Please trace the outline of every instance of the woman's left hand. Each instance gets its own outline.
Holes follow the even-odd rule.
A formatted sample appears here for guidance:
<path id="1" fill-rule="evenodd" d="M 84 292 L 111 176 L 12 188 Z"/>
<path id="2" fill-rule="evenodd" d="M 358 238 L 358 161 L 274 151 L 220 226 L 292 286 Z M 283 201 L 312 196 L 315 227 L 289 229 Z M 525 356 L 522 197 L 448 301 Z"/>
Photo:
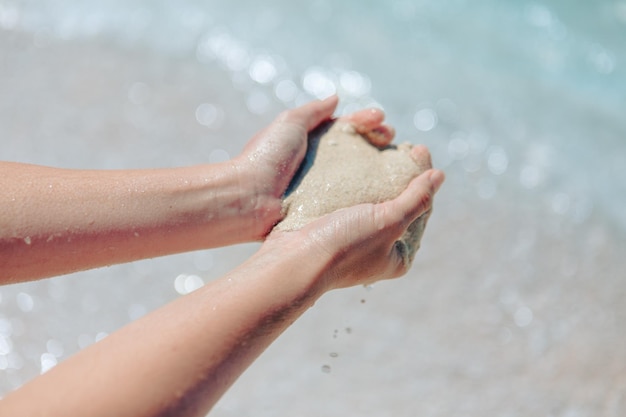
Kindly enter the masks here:
<path id="1" fill-rule="evenodd" d="M 245 147 L 241 154 L 232 161 L 237 173 L 242 191 L 242 206 L 252 210 L 258 226 L 254 228 L 252 240 L 261 240 L 269 233 L 274 225 L 282 219 L 282 197 L 306 154 L 308 133 L 325 121 L 330 120 L 338 104 L 338 98 L 333 96 L 322 101 L 315 101 L 294 109 L 284 111 L 266 128 L 255 135 Z M 367 109 L 339 118 L 339 120 L 350 123 L 373 144 L 377 146 L 387 146 L 394 137 L 394 129 L 383 123 L 384 113 L 377 109 Z"/>

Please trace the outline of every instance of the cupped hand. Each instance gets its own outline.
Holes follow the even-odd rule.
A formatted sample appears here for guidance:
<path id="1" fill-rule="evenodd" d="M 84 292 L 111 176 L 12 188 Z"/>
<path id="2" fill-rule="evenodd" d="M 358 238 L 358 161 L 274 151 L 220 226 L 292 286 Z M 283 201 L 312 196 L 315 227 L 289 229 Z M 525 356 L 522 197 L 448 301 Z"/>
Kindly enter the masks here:
<path id="1" fill-rule="evenodd" d="M 412 222 L 419 217 L 430 213 L 434 196 L 444 180 L 444 172 L 430 169 L 411 181 L 407 188 L 395 199 L 378 204 L 363 204 L 337 211 L 310 223 L 300 230 L 283 232 L 275 231 L 268 236 L 266 243 L 278 248 L 282 246 L 285 250 L 293 245 L 306 246 L 307 258 L 302 261 L 323 263 L 322 289 L 327 290 L 371 283 L 380 280 L 398 277 L 405 274 L 409 266 L 403 257 L 402 248 L 398 247 L 397 242 Z M 416 152 L 426 158 L 427 151 L 422 147 Z"/>
<path id="2" fill-rule="evenodd" d="M 271 229 L 282 217 L 282 204 L 281 199 L 306 154 L 308 133 L 324 122 L 331 119 L 338 103 L 338 98 L 333 96 L 321 101 L 314 101 L 300 107 L 283 112 L 266 128 L 255 135 L 245 147 L 241 154 L 232 161 L 237 174 L 242 194 L 241 206 L 251 211 L 255 217 L 257 226 L 250 237 L 254 240 L 259 240 L 265 237 Z M 388 145 L 394 137 L 394 129 L 383 123 L 385 113 L 376 109 L 365 109 L 337 119 L 354 125 L 357 131 L 365 136 L 375 145 L 381 147 Z"/>

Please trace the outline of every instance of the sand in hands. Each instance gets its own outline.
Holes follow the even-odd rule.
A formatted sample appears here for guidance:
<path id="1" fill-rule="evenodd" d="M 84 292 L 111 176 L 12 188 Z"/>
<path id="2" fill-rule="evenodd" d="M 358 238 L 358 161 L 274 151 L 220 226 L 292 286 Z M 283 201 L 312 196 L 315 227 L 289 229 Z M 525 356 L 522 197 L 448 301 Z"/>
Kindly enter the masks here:
<path id="1" fill-rule="evenodd" d="M 425 171 L 428 167 L 422 166 L 410 156 L 411 144 L 386 147 L 381 149 L 374 146 L 348 123 L 335 122 L 326 124 L 310 133 L 308 149 L 304 161 L 285 194 L 283 201 L 284 219 L 274 227 L 278 230 L 287 231 L 300 229 L 309 222 L 339 209 L 365 203 L 378 203 L 395 198 L 404 190 L 412 179 Z M 403 258 L 405 264 L 410 265 L 418 249 L 427 219 L 430 212 L 426 212 L 412 223 L 406 232 L 396 244 L 396 248 Z"/>

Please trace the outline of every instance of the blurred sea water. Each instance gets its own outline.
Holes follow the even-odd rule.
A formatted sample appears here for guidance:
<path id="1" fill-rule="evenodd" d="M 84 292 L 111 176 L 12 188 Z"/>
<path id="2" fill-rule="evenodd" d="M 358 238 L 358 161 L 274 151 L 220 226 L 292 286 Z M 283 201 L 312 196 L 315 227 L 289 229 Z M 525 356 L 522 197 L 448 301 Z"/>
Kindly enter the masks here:
<path id="1" fill-rule="evenodd" d="M 0 155 L 2 159 L 66 167 L 111 169 L 185 165 L 221 160 L 236 155 L 251 136 L 283 109 L 337 92 L 342 99 L 339 113 L 369 106 L 382 107 L 398 132 L 397 140 L 426 144 L 447 175 L 413 270 L 401 280 L 329 294 L 282 336 L 245 374 L 210 415 L 507 416 L 620 416 L 626 412 L 626 282 L 624 254 L 626 245 L 626 1 L 566 2 L 430 0 L 366 1 L 179 1 L 0 1 Z M 256 249 L 253 244 L 113 266 L 49 280 L 0 288 L 0 394 L 6 393 L 125 324 L 233 268 Z"/>

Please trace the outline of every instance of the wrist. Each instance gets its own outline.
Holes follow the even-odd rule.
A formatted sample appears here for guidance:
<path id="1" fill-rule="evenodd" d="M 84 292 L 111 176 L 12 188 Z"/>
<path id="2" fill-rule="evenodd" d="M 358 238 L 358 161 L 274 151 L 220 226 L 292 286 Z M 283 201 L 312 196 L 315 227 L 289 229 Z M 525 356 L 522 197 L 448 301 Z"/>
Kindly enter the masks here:
<path id="1" fill-rule="evenodd" d="M 286 282 L 277 283 L 282 286 L 288 285 L 310 297 L 313 301 L 334 288 L 333 269 L 331 268 L 333 257 L 330 252 L 318 248 L 316 243 L 307 234 L 300 231 L 292 231 L 288 232 L 272 232 L 267 238 L 259 250 L 250 260 L 259 269 L 272 269 L 278 277 L 284 272 Z"/>
<path id="2" fill-rule="evenodd" d="M 248 241 L 259 241 L 264 239 L 271 231 L 274 225 L 278 223 L 283 217 L 281 195 L 275 195 L 274 184 L 269 180 L 264 181 L 261 177 L 261 173 L 258 167 L 252 165 L 250 161 L 241 156 L 229 162 L 231 169 L 235 176 L 239 193 L 239 199 L 240 217 L 245 221 L 247 225 L 244 229 Z"/>

